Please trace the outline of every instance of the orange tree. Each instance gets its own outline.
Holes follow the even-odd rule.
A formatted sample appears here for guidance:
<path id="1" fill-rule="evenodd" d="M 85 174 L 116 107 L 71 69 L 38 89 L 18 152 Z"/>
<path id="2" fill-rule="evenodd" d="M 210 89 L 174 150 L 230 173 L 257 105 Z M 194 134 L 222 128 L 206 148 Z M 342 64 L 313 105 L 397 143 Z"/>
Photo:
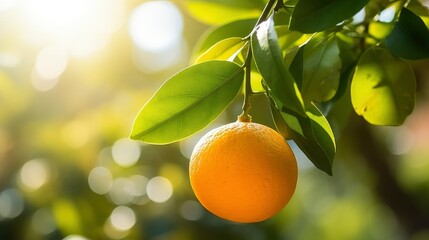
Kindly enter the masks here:
<path id="1" fill-rule="evenodd" d="M 336 135 L 340 133 L 347 120 L 346 116 L 354 112 L 364 118 L 368 124 L 394 126 L 401 125 L 414 108 L 416 89 L 416 78 L 410 62 L 429 58 L 428 10 L 419 0 L 294 0 L 285 2 L 277 0 L 188 0 L 185 5 L 190 14 L 200 21 L 213 26 L 201 39 L 195 48 L 192 65 L 169 78 L 143 107 L 137 116 L 132 129 L 131 138 L 154 144 L 167 144 L 181 140 L 203 129 L 216 119 L 240 93 L 244 93 L 243 116 L 248 116 L 252 95 L 263 94 L 269 99 L 269 108 L 278 131 L 284 138 L 293 140 L 318 169 L 332 175 L 333 160 L 336 153 Z"/>

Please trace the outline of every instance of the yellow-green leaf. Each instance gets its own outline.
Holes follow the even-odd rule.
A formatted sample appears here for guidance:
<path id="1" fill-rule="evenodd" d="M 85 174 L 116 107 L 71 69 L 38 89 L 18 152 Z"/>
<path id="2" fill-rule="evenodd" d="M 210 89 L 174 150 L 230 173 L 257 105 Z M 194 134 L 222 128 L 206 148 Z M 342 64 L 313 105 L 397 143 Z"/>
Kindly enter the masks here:
<path id="1" fill-rule="evenodd" d="M 332 175 L 332 166 L 336 151 L 336 146 L 334 134 L 329 123 L 325 117 L 316 106 L 312 103 L 309 104 L 306 110 L 307 117 L 303 117 L 284 108 L 279 109 L 277 105 L 278 100 L 270 96 L 271 104 L 271 109 L 274 121 L 278 130 L 283 136 L 290 137 L 316 167 L 330 175 Z"/>
<path id="2" fill-rule="evenodd" d="M 221 24 L 241 19 L 250 18 L 257 18 L 261 13 L 265 5 L 265 0 L 186 0 L 186 6 L 188 11 L 193 17 L 202 22 L 210 25 Z"/>
<path id="3" fill-rule="evenodd" d="M 272 95 L 277 98 L 281 102 L 283 106 L 300 115 L 305 116 L 304 106 L 300 91 L 299 90 L 297 85 L 289 71 L 287 70 L 283 60 L 282 52 L 280 48 L 272 19 L 271 18 L 259 25 L 258 29 L 253 35 L 251 39 L 251 45 L 256 65 Z"/>
<path id="4" fill-rule="evenodd" d="M 369 0 L 299 0 L 295 6 L 290 23 L 290 29 L 306 33 L 312 33 L 328 29 L 345 20 L 350 18 L 365 6 Z"/>
<path id="5" fill-rule="evenodd" d="M 301 90 L 303 98 L 305 102 L 315 101 L 320 102 L 326 101 L 330 99 L 334 96 L 339 84 L 341 65 L 340 52 L 335 35 L 326 36 L 322 35 L 316 35 L 304 46 L 302 86 Z"/>
<path id="6" fill-rule="evenodd" d="M 227 60 L 232 61 L 239 52 L 243 47 L 245 43 L 240 37 L 231 37 L 233 38 L 228 38 L 220 41 L 214 45 L 202 54 L 197 58 L 196 63 L 199 63 L 210 60 Z"/>
<path id="7" fill-rule="evenodd" d="M 165 144 L 175 142 L 187 137 L 199 131 L 216 119 L 231 102 L 239 92 L 244 78 L 244 70 L 238 65 L 232 62 L 226 61 L 207 61 L 190 67 L 185 69 L 168 79 L 139 112 L 134 122 L 130 138 L 154 144 Z"/>
<path id="8" fill-rule="evenodd" d="M 196 44 L 193 51 L 191 58 L 193 63 L 197 58 L 199 56 L 206 51 L 211 47 L 221 40 L 233 37 L 239 37 L 243 38 L 247 36 L 252 30 L 256 23 L 257 19 L 244 19 L 220 25 L 214 26 L 205 31 Z"/>
<path id="9" fill-rule="evenodd" d="M 412 68 L 408 63 L 394 56 L 386 49 L 378 47 L 368 49 L 361 57 L 354 72 L 351 87 L 351 100 L 356 113 L 362 116 L 370 123 L 377 125 L 401 125 L 405 119 L 413 110 L 415 100 L 416 82 Z"/>

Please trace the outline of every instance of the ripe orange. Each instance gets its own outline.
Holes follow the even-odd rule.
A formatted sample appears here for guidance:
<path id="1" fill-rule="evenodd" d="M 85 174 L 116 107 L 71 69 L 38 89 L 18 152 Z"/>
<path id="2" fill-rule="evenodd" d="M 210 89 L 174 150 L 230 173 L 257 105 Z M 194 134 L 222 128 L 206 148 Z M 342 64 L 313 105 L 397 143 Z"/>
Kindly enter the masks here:
<path id="1" fill-rule="evenodd" d="M 215 215 L 231 221 L 245 223 L 264 221 L 279 212 L 289 201 L 295 190 L 297 179 L 297 165 L 295 157 L 288 144 L 280 134 L 271 128 L 257 123 L 237 121 L 214 129 L 201 138 L 195 147 L 190 160 L 189 172 L 191 185 L 196 196 L 203 206 Z"/>

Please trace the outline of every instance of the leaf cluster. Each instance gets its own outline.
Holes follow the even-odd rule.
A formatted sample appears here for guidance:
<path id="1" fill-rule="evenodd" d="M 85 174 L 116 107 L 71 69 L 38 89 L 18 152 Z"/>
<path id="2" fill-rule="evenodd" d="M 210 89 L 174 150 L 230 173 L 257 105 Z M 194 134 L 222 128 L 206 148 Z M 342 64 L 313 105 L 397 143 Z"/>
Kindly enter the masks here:
<path id="1" fill-rule="evenodd" d="M 263 93 L 268 97 L 273 119 L 279 132 L 287 139 L 292 139 L 317 168 L 332 175 L 332 164 L 336 150 L 336 142 L 333 129 L 338 133 L 338 128 L 346 119 L 342 115 L 353 110 L 370 124 L 379 125 L 401 125 L 414 108 L 416 84 L 410 61 L 429 58 L 429 31 L 427 25 L 429 10 L 418 0 L 293 0 L 284 2 L 279 0 L 186 0 L 186 7 L 190 14 L 200 21 L 213 26 L 201 38 L 194 50 L 194 64 L 168 79 L 165 83 L 143 107 L 136 118 L 131 135 L 132 138 L 155 144 L 164 144 L 178 141 L 197 132 L 205 127 L 224 111 L 244 86 L 245 94 L 243 112 L 247 114 L 251 95 Z"/>

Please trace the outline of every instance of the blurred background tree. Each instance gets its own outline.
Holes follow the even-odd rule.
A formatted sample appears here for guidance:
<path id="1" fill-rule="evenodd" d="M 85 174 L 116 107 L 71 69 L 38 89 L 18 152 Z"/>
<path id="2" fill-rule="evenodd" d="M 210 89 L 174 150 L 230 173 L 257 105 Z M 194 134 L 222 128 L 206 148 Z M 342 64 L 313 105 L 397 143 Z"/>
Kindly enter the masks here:
<path id="1" fill-rule="evenodd" d="M 353 114 L 338 141 L 338 151 L 331 177 L 316 169 L 295 146 L 300 172 L 297 190 L 289 205 L 271 220 L 255 224 L 235 224 L 219 219 L 203 209 L 191 191 L 187 175 L 188 159 L 195 143 L 209 129 L 235 120 L 241 112 L 241 101 L 234 102 L 220 118 L 202 132 L 181 142 L 164 146 L 148 145 L 129 140 L 128 136 L 136 113 L 140 108 L 169 76 L 186 66 L 198 39 L 209 26 L 195 20 L 186 13 L 183 1 L 58 0 L 0 0 L 0 239 L 65 239 L 70 240 L 93 239 L 364 239 L 429 239 L 429 111 L 428 92 L 429 69 L 427 60 L 413 62 L 418 85 L 416 110 L 401 127 L 370 127 Z M 252 114 L 255 122 L 273 126 L 265 97 L 254 97 Z"/>

